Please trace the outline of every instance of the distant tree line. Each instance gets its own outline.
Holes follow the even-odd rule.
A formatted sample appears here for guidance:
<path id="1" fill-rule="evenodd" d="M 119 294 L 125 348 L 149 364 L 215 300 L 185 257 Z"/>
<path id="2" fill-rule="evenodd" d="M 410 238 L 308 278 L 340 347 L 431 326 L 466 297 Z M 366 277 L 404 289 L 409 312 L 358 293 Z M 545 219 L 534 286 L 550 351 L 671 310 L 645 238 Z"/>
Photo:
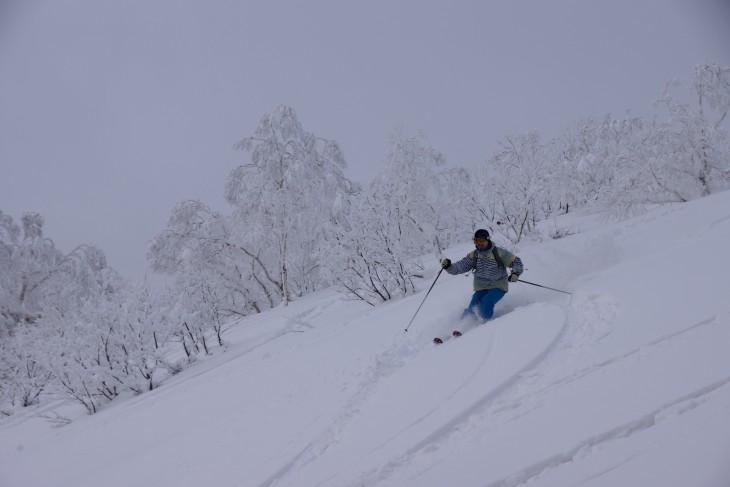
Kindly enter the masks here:
<path id="1" fill-rule="evenodd" d="M 365 188 L 347 179 L 345 158 L 337 143 L 305 131 L 292 107 L 280 106 L 262 118 L 255 132 L 235 146 L 245 155 L 243 164 L 228 175 L 224 195 L 232 210 L 223 214 L 196 200 L 182 201 L 173 209 L 166 227 L 153 238 L 147 253 L 152 271 L 171 276 L 171 285 L 162 290 L 147 285 L 127 283 L 107 264 L 102 250 L 87 244 L 63 254 L 43 232 L 43 216 L 26 212 L 19 225 L 0 211 L 0 411 L 10 415 L 14 408 L 38 404 L 45 396 L 62 395 L 75 401 L 92 413 L 118 396 L 149 391 L 202 356 L 225 346 L 223 335 L 235 318 L 259 313 L 325 287 L 334 285 L 348 297 L 375 305 L 415 291 L 424 271 L 424 258 L 438 258 L 446 247 L 468 238 L 476 226 L 486 226 L 506 245 L 514 245 L 529 236 L 537 237 L 537 222 L 583 207 L 610 218 L 624 218 L 665 203 L 688 201 L 730 188 L 730 141 L 726 127 L 730 98 L 730 68 L 708 63 L 696 66 L 691 84 L 692 103 L 685 103 L 670 94 L 670 84 L 656 103 L 662 112 L 653 119 L 607 116 L 579 121 L 545 142 L 535 130 L 503 137 L 497 150 L 478 168 L 451 167 L 423 134 L 407 135 L 401 128 L 391 133 L 383 171 Z"/>

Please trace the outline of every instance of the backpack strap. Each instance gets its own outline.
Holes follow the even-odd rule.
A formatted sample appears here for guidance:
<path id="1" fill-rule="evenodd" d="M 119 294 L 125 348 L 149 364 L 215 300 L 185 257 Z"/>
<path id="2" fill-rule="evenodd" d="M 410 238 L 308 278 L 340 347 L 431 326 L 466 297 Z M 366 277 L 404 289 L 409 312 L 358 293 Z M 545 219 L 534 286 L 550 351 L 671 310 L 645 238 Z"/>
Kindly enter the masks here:
<path id="1" fill-rule="evenodd" d="M 504 263 L 498 254 L 496 246 L 493 245 L 492 249 L 492 253 L 494 257 L 494 259 L 499 266 L 503 268 L 507 268 L 506 267 Z"/>

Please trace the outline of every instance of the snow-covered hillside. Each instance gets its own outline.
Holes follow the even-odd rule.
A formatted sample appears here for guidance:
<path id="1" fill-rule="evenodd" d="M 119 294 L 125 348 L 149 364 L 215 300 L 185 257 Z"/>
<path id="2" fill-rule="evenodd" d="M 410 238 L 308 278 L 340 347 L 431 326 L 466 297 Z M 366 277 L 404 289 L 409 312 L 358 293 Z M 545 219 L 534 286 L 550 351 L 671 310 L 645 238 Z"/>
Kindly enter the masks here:
<path id="1" fill-rule="evenodd" d="M 471 294 L 471 276 L 441 275 L 407 335 L 403 331 L 437 273 L 435 258 L 418 294 L 374 308 L 326 290 L 243 321 L 228 335 L 229 351 L 202 361 L 148 394 L 115 402 L 94 416 L 83 416 L 75 407 L 62 410 L 78 419 L 60 428 L 32 415 L 49 414 L 48 407 L 9 417 L 0 424 L 0 483 L 1 487 L 270 486 L 290 487 L 379 486 L 592 486 L 730 487 L 730 302 L 730 191 L 682 205 L 663 207 L 641 217 L 617 224 L 600 223 L 588 215 L 567 215 L 551 223 L 575 234 L 558 240 L 522 245 L 517 251 L 527 266 L 524 279 L 573 292 L 572 297 L 518 282 L 497 306 L 497 319 L 436 347 L 430 341 L 435 334 L 449 334 Z M 465 245 L 445 253 L 454 260 L 470 249 Z"/>

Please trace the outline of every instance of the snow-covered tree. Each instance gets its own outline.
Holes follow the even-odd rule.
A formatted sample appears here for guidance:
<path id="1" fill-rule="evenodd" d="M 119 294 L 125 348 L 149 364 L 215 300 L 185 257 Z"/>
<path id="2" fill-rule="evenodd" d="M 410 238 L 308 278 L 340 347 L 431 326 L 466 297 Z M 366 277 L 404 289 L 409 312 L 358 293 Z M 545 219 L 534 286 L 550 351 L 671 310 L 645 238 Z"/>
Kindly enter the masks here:
<path id="1" fill-rule="evenodd" d="M 93 245 L 83 244 L 65 254 L 56 248 L 54 242 L 43 234 L 44 219 L 39 213 L 26 212 L 22 218 L 22 230 L 13 222 L 11 217 L 0 212 L 0 335 L 10 333 L 19 325 L 34 323 L 42 316 L 49 314 L 60 316 L 70 313 L 89 297 L 114 288 L 119 282 L 119 276 L 108 266 L 103 252 Z"/>
<path id="2" fill-rule="evenodd" d="M 561 204 L 569 204 L 575 207 L 590 205 L 607 214 L 622 215 L 631 213 L 630 207 L 637 201 L 643 201 L 645 189 L 640 181 L 654 144 L 654 125 L 630 114 L 621 120 L 607 114 L 600 120 L 589 118 L 581 121 L 566 130 L 551 145 L 552 154 L 559 177 L 554 179 L 558 184 Z"/>
<path id="3" fill-rule="evenodd" d="M 352 217 L 352 227 L 348 229 L 341 229 L 335 244 L 328 250 L 331 258 L 326 268 L 330 273 L 331 279 L 338 285 L 340 289 L 353 297 L 373 305 L 416 290 L 412 278 L 422 271 L 422 266 L 415 257 L 398 237 L 400 232 L 397 212 L 380 201 L 372 194 L 366 194 L 357 200 Z"/>
<path id="4" fill-rule="evenodd" d="M 277 291 L 282 285 L 274 278 L 261 258 L 241 242 L 229 218 L 215 211 L 200 201 L 188 200 L 177 204 L 173 209 L 165 230 L 153 238 L 148 249 L 148 259 L 153 270 L 176 277 L 179 282 L 206 278 L 219 289 L 218 294 L 225 296 L 226 315 L 243 315 L 273 307 L 277 301 Z"/>
<path id="5" fill-rule="evenodd" d="M 84 406 L 89 413 L 95 413 L 106 403 L 125 393 L 139 394 L 156 388 L 163 378 L 174 372 L 165 355 L 165 347 L 171 336 L 166 308 L 160 304 L 153 291 L 142 285 L 136 285 L 89 300 L 76 316 L 57 319 L 47 322 L 42 318 L 34 332 L 35 349 L 33 358 L 52 374 L 55 391 Z"/>
<path id="6" fill-rule="evenodd" d="M 696 66 L 691 87 L 696 101 L 695 107 L 684 103 L 670 95 L 668 87 L 659 101 L 668 110 L 669 120 L 660 127 L 657 141 L 659 156 L 658 164 L 654 164 L 649 167 L 657 196 L 667 201 L 685 201 L 708 195 L 715 190 L 730 188 L 730 147 L 728 134 L 724 127 L 730 105 L 730 67 L 722 67 L 716 64 L 709 63 Z"/>
<path id="7" fill-rule="evenodd" d="M 385 207 L 394 212 L 393 217 L 397 222 L 398 239 L 402 242 L 405 251 L 414 255 L 421 252 L 433 250 L 440 251 L 436 238 L 439 232 L 451 226 L 451 216 L 443 212 L 444 202 L 447 197 L 444 191 L 444 181 L 440 174 L 446 163 L 445 157 L 433 147 L 423 133 L 408 137 L 400 127 L 392 133 L 389 140 L 389 150 L 385 159 L 385 171 L 373 181 L 370 189 L 372 194 L 381 207 Z"/>
<path id="8" fill-rule="evenodd" d="M 523 134 L 506 136 L 500 143 L 500 150 L 487 161 L 484 195 L 493 200 L 493 207 L 496 218 L 511 241 L 516 243 L 531 229 L 537 221 L 546 217 L 552 205 L 549 196 L 549 190 L 555 183 L 555 175 L 552 171 L 544 146 L 537 131 L 533 130 Z"/>
<path id="9" fill-rule="evenodd" d="M 328 272 L 344 291 L 354 297 L 372 304 L 388 300 L 395 296 L 410 293 L 415 290 L 413 278 L 422 275 L 423 266 L 419 259 L 424 254 L 429 252 L 440 253 L 438 234 L 449 229 L 452 222 L 444 204 L 444 181 L 439 172 L 444 164 L 444 157 L 431 146 L 422 134 L 409 138 L 399 130 L 392 135 L 384 173 L 374 180 L 367 191 L 357 201 L 350 219 L 352 224 L 349 228 L 341 227 L 331 251 L 332 257 L 328 264 Z"/>
<path id="10" fill-rule="evenodd" d="M 662 123 L 649 123 L 636 119 L 623 120 L 620 130 L 616 131 L 617 123 L 611 124 L 609 133 L 603 132 L 598 142 L 604 147 L 610 147 L 609 157 L 599 157 L 598 163 L 609 161 L 610 180 L 598 179 L 595 203 L 602 212 L 612 217 L 624 217 L 644 211 L 647 206 L 675 202 L 683 202 L 707 195 L 714 191 L 730 187 L 730 144 L 725 126 L 730 102 L 730 68 L 722 68 L 714 64 L 702 64 L 695 69 L 692 87 L 696 105 L 685 103 L 669 94 L 670 83 L 657 104 L 666 108 L 669 117 Z M 594 163 L 582 168 L 581 174 L 597 174 Z"/>
<path id="11" fill-rule="evenodd" d="M 215 280 L 201 275 L 197 276 L 187 275 L 184 280 L 179 280 L 177 284 L 177 300 L 171 314 L 173 321 L 172 340 L 178 343 L 183 349 L 189 361 L 194 361 L 199 354 L 208 355 L 212 353 L 211 345 L 213 338 L 219 347 L 224 345 L 223 335 L 230 327 L 230 315 L 225 312 L 226 308 L 225 297 L 221 294 Z"/>
<path id="12" fill-rule="evenodd" d="M 441 171 L 441 177 L 444 182 L 445 194 L 444 209 L 442 209 L 448 217 L 451 223 L 451 235 L 463 235 L 464 231 L 471 230 L 477 227 L 482 226 L 483 222 L 494 222 L 496 216 L 492 199 L 486 198 L 485 189 L 488 185 L 483 183 L 480 177 L 484 171 L 462 168 L 452 168 Z"/>
<path id="13" fill-rule="evenodd" d="M 39 403 L 41 396 L 50 387 L 52 380 L 52 374 L 47 367 L 46 362 L 37 352 L 37 329 L 33 327 L 21 327 L 12 335 L 0 340 L 0 406 L 5 401 L 14 406 L 26 407 Z"/>
<path id="14" fill-rule="evenodd" d="M 342 152 L 336 142 L 320 138 L 304 130 L 292 108 L 282 105 L 262 118 L 253 136 L 244 139 L 236 146 L 250 155 L 249 162 L 233 170 L 227 179 L 225 194 L 227 201 L 235 207 L 234 219 L 241 248 L 245 248 L 261 267 L 265 280 L 276 283 L 277 300 L 285 304 L 295 296 L 314 289 L 320 282 L 319 263 L 316 257 L 318 249 L 336 225 L 345 225 L 349 197 L 358 190 L 342 173 L 346 165 Z"/>

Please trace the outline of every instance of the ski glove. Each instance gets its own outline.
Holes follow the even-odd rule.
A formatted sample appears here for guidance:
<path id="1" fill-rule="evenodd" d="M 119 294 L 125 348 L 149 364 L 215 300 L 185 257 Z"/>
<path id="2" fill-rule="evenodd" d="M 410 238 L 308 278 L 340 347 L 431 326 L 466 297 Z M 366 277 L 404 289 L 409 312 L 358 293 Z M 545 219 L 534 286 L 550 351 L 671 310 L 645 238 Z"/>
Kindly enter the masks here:
<path id="1" fill-rule="evenodd" d="M 509 282 L 517 282 L 519 278 L 519 274 L 515 273 L 511 273 L 508 278 Z"/>
<path id="2" fill-rule="evenodd" d="M 451 261 L 447 258 L 441 261 L 441 267 L 444 269 L 448 269 L 451 265 Z"/>

